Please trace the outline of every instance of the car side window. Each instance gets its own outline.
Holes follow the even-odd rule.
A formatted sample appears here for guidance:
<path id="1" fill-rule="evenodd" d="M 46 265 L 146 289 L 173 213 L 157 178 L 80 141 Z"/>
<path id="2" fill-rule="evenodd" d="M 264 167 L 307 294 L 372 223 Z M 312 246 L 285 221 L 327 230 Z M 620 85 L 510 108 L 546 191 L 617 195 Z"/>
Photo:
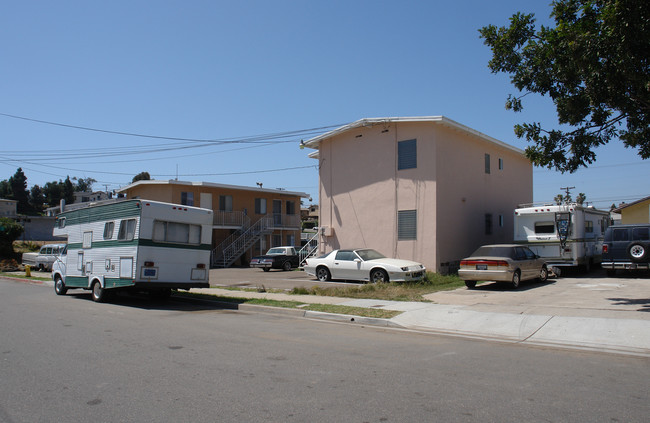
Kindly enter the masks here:
<path id="1" fill-rule="evenodd" d="M 526 258 L 526 254 L 523 249 L 524 248 L 516 248 L 515 251 L 515 260 L 525 260 Z"/>
<path id="2" fill-rule="evenodd" d="M 347 261 L 353 261 L 355 257 L 353 252 L 349 251 L 338 251 L 335 258 L 336 260 Z"/>
<path id="3" fill-rule="evenodd" d="M 641 227 L 637 228 L 634 228 L 632 234 L 632 239 L 635 240 L 641 240 L 645 241 L 650 240 L 650 228 L 646 227 Z"/>
<path id="4" fill-rule="evenodd" d="M 614 242 L 619 241 L 628 241 L 628 230 L 626 229 L 615 229 L 613 230 L 612 239 Z"/>
<path id="5" fill-rule="evenodd" d="M 526 258 L 526 259 L 530 260 L 535 259 L 535 255 L 530 249 L 526 248 L 524 250 Z"/>

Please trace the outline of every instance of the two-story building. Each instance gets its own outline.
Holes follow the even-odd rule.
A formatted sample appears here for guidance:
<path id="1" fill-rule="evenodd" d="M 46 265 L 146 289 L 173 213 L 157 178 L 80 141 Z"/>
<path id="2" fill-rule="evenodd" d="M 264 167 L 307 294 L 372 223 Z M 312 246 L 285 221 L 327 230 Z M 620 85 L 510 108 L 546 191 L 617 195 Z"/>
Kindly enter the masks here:
<path id="1" fill-rule="evenodd" d="M 362 119 L 315 137 L 304 142 L 302 146 L 318 150 L 308 156 L 319 160 L 319 224 L 321 232 L 320 249 L 325 252 L 340 248 L 370 247 L 390 256 L 423 262 L 429 269 L 443 273 L 453 269 L 460 260 L 482 244 L 513 242 L 513 213 L 518 204 L 532 202 L 533 192 L 532 165 L 521 150 L 442 116 L 426 117 L 401 117 Z"/>
<path id="2" fill-rule="evenodd" d="M 265 253 L 268 248 L 281 245 L 300 246 L 301 223 L 300 210 L 302 198 L 308 198 L 309 194 L 283 190 L 238 186 L 204 182 L 192 182 L 172 180 L 139 180 L 117 191 L 130 199 L 145 199 L 210 209 L 214 211 L 212 266 L 227 267 L 233 264 L 246 265 L 252 256 Z"/>

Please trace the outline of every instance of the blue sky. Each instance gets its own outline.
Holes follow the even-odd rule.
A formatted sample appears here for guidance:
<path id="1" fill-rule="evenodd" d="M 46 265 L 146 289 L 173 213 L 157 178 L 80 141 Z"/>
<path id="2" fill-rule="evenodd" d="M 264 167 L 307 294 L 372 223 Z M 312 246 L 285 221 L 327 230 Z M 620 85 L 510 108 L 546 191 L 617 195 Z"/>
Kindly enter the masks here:
<path id="1" fill-rule="evenodd" d="M 516 92 L 504 74 L 494 75 L 486 68 L 491 54 L 478 35 L 478 28 L 489 24 L 504 25 L 515 11 L 535 12 L 539 23 L 549 23 L 550 7 L 546 1 L 277 1 L 65 1 L 38 1 L 4 2 L 0 10 L 0 143 L 0 179 L 7 179 L 21 166 L 31 186 L 72 176 L 96 179 L 95 190 L 114 189 L 128 184 L 136 173 L 147 170 L 155 179 L 177 179 L 252 186 L 261 181 L 265 188 L 279 188 L 308 193 L 316 200 L 318 181 L 316 163 L 298 143 L 325 130 L 306 130 L 341 125 L 366 117 L 442 115 L 524 150 L 526 142 L 513 136 L 513 124 L 536 120 L 549 127 L 557 122 L 554 107 L 547 99 L 526 97 L 522 114 L 503 109 L 508 94 Z M 599 207 L 650 196 L 647 180 L 650 175 L 650 161 L 643 161 L 632 151 L 615 142 L 598 150 L 597 162 L 588 169 L 565 175 L 545 169 L 534 168 L 534 201 L 551 201 L 561 187 L 574 186 L 573 195 L 582 192 Z M 250 136 L 277 134 L 252 140 Z"/>

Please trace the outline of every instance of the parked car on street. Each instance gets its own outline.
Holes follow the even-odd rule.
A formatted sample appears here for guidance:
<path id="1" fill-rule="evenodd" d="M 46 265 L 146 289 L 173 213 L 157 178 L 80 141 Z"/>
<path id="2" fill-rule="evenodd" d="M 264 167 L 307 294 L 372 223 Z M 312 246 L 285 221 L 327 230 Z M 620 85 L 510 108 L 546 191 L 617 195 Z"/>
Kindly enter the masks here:
<path id="1" fill-rule="evenodd" d="M 618 225 L 609 227 L 605 232 L 602 250 L 602 267 L 606 269 L 608 276 L 615 276 L 617 269 L 626 269 L 630 270 L 639 269 L 650 270 L 650 224 L 627 224 L 625 225 Z"/>
<path id="2" fill-rule="evenodd" d="M 23 253 L 22 258 L 22 265 L 28 265 L 41 271 L 52 271 L 52 264 L 56 259 L 57 255 L 62 251 L 66 244 L 46 244 L 41 247 L 38 253 Z"/>
<path id="3" fill-rule="evenodd" d="M 267 251 L 266 255 L 254 257 L 251 259 L 250 266 L 263 269 L 263 271 L 267 272 L 271 269 L 281 269 L 284 271 L 288 271 L 299 266 L 299 256 L 294 246 L 284 246 L 282 247 L 273 247 Z"/>
<path id="4" fill-rule="evenodd" d="M 486 245 L 479 248 L 470 256 L 461 261 L 458 276 L 462 278 L 469 289 L 473 289 L 478 281 L 510 282 L 513 288 L 518 288 L 521 281 L 536 279 L 542 282 L 546 281 L 548 277 L 548 268 L 545 260 L 534 253 L 527 247 L 513 244 L 500 244 L 498 245 Z"/>
<path id="5" fill-rule="evenodd" d="M 370 281 L 374 283 L 387 282 L 402 282 L 422 280 L 425 276 L 425 266 L 420 263 L 412 261 L 392 258 L 388 258 L 373 249 L 347 249 L 335 250 L 317 258 L 308 258 L 303 269 L 308 274 L 316 277 L 322 282 L 334 279 L 345 280 Z"/>

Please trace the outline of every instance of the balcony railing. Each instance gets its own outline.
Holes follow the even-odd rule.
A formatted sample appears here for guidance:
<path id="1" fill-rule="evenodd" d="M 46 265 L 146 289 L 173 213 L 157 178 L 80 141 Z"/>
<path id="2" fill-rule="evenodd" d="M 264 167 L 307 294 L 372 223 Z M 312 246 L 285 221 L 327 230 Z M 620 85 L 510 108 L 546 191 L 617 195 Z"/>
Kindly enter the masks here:
<path id="1" fill-rule="evenodd" d="M 219 211 L 215 210 L 214 212 L 213 225 L 222 227 L 231 228 L 240 228 L 244 226 L 249 222 L 250 222 L 250 218 L 243 212 L 239 211 L 231 211 L 233 212 Z"/>
<path id="2" fill-rule="evenodd" d="M 250 224 L 251 220 L 256 221 L 257 219 L 252 219 L 243 212 L 237 211 L 228 212 L 224 211 L 214 211 L 213 225 L 225 228 L 241 228 Z M 299 229 L 301 226 L 301 220 L 299 215 L 274 214 L 270 214 L 265 217 L 270 218 L 270 227 L 278 229 Z"/>

